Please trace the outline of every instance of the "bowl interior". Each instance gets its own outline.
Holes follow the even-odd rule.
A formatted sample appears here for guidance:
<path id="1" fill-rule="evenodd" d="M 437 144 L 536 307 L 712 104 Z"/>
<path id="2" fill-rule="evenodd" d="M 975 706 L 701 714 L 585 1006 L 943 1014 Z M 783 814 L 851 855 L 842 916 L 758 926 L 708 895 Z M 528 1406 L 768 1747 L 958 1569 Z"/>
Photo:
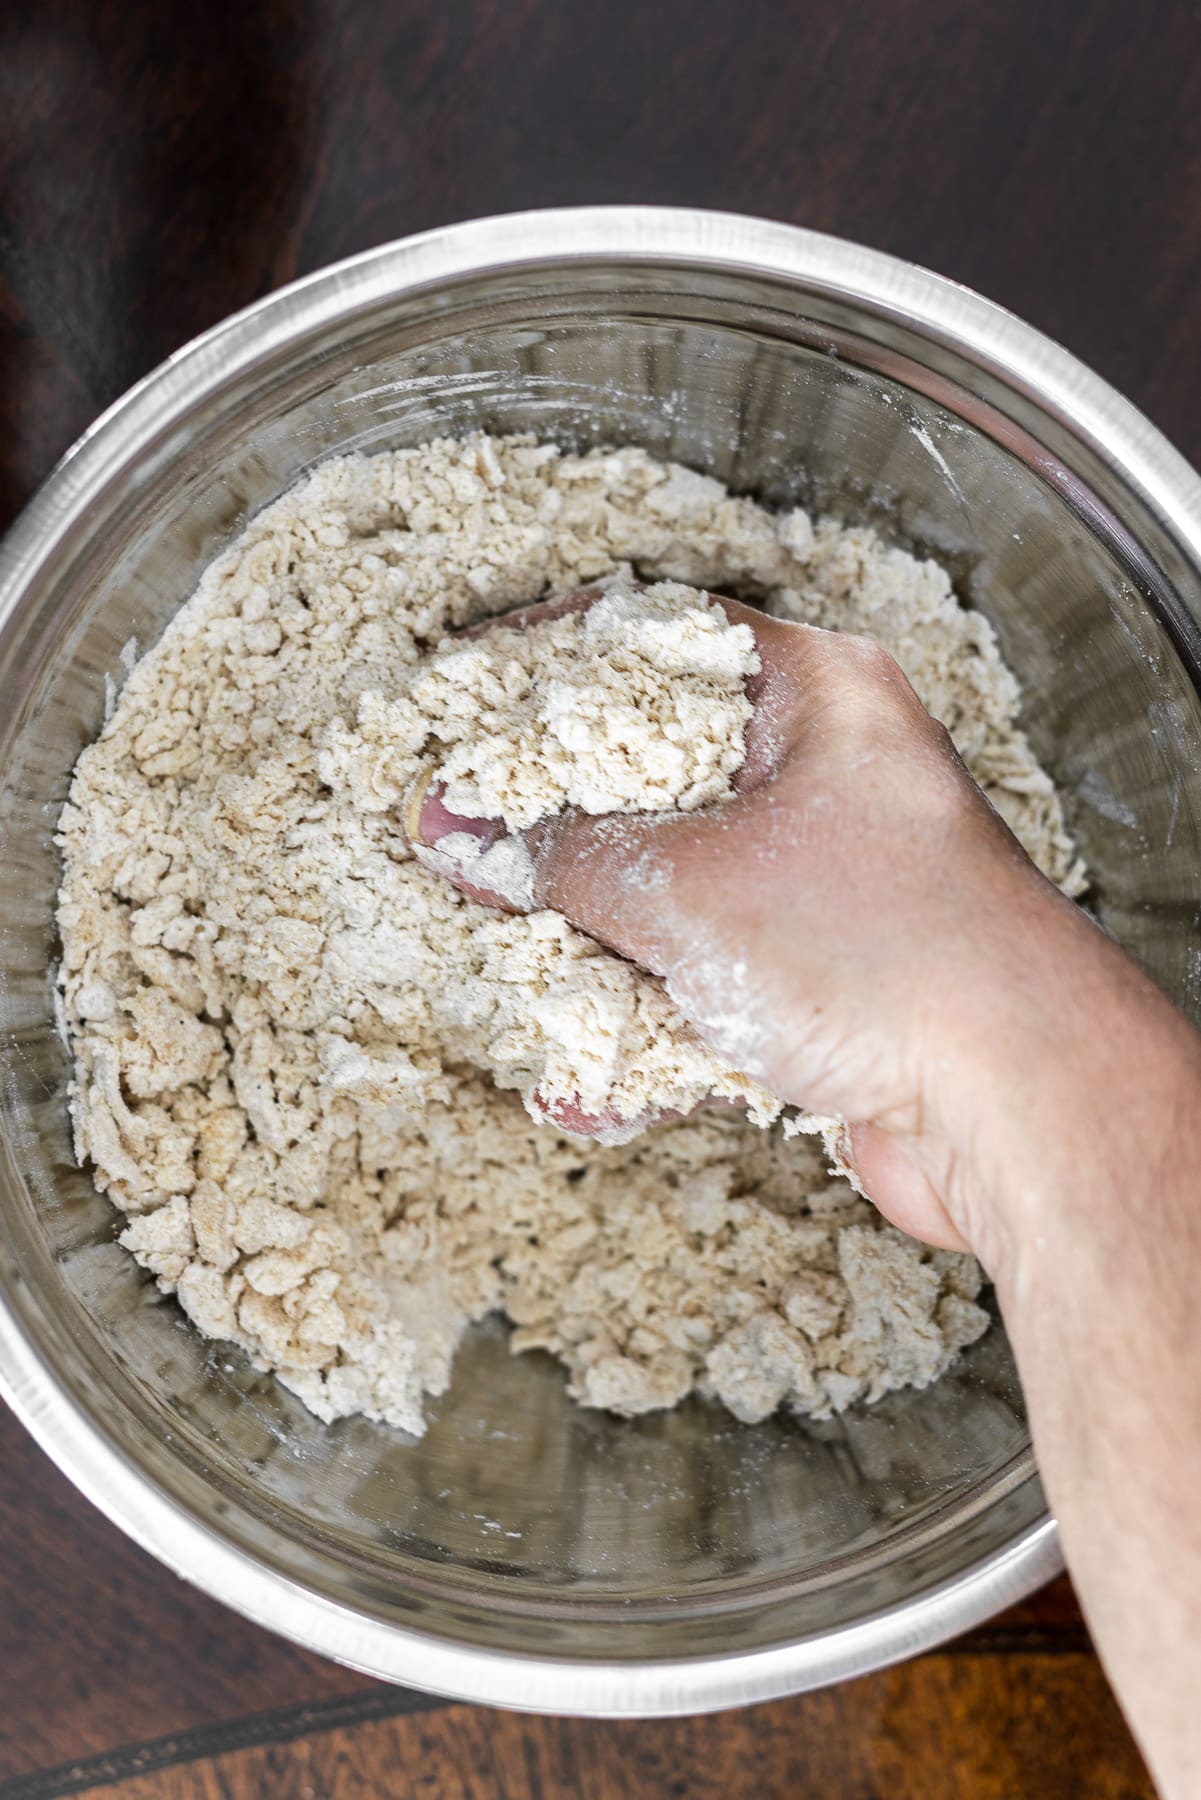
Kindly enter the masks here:
<path id="1" fill-rule="evenodd" d="M 579 1657 L 666 1657 L 746 1649 L 811 1635 L 905 1601 L 1010 1544 L 1041 1516 L 1018 1381 L 999 1327 L 938 1385 L 818 1427 L 784 1419 L 749 1428 L 701 1402 L 628 1423 L 575 1407 L 548 1358 L 509 1358 L 498 1324 L 474 1332 L 421 1443 L 357 1419 L 327 1429 L 229 1347 L 204 1344 L 116 1244 L 117 1217 L 72 1160 L 66 1114 L 67 1063 L 52 1014 L 54 826 L 76 754 L 96 732 L 127 641 L 150 645 L 218 547 L 319 457 L 476 429 L 533 432 L 570 445 L 635 440 L 779 505 L 799 502 L 859 519 L 948 564 L 964 599 L 990 616 L 1025 689 L 1027 727 L 1067 796 L 1103 922 L 1190 1012 L 1201 994 L 1194 877 L 1201 838 L 1201 715 L 1195 685 L 1195 575 L 1118 469 L 976 359 L 862 303 L 749 274 L 579 262 L 476 277 L 307 327 L 227 376 L 215 361 L 155 430 L 115 451 L 105 492 L 59 536 L 0 643 L 5 694 L 2 817 L 3 1276 L 11 1304 L 61 1381 L 136 1467 L 210 1527 L 307 1587 L 369 1613 L 479 1646 Z"/>

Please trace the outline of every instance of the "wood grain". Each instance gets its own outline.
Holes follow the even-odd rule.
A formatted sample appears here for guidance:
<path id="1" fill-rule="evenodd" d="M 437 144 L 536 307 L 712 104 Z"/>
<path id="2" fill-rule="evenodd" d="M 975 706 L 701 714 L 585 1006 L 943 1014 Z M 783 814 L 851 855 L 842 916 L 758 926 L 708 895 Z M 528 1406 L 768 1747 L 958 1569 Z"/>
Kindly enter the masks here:
<path id="1" fill-rule="evenodd" d="M 1046 1800 L 1146 1800 L 1153 1792 L 1091 1657 L 1075 1654 L 1051 1659 L 1027 1655 L 982 1659 L 935 1656 L 832 1690 L 733 1714 L 670 1721 L 625 1723 L 548 1720 L 460 1707 L 312 1735 L 291 1744 L 245 1750 L 87 1791 L 89 1800 L 261 1800 L 264 1795 L 332 1800 L 385 1795 L 391 1800 L 653 1800 L 964 1800 Z"/>
<path id="2" fill-rule="evenodd" d="M 391 237 L 486 212 L 578 202 L 669 202 L 761 213 L 855 238 L 939 269 L 1012 307 L 1095 364 L 1193 456 L 1201 456 L 1201 337 L 1193 323 L 1201 270 L 1201 60 L 1193 1 L 953 0 L 755 0 L 612 0 L 601 8 L 532 0 L 212 0 L 190 9 L 148 0 L 10 0 L 0 11 L 0 529 L 94 414 L 188 337 L 296 275 Z M 202 1772 L 147 1775 L 137 1793 L 712 1794 L 1131 1795 L 1148 1792 L 1064 1583 L 945 1654 L 847 1689 L 736 1717 L 658 1725 L 585 1727 L 459 1709 L 309 1733 L 289 1748 L 239 1750 Z M 8 1418 L 0 1422 L 0 1785 L 123 1745 L 163 1740 L 210 1727 L 278 1735 L 280 1711 L 386 1692 L 256 1630 L 179 1583 L 117 1534 L 71 1490 Z"/>
<path id="3" fill-rule="evenodd" d="M 138 1744 L 349 1696 L 392 1691 L 256 1628 L 171 1575 L 101 1517 L 52 1466 L 10 1415 L 0 1410 L 0 1756 L 0 1785 L 40 1769 Z M 1023 1654 L 1079 1654 L 1088 1642 L 1070 1586 L 1062 1579 L 961 1641 L 961 1653 L 1001 1658 L 1014 1648 Z"/>
<path id="4" fill-rule="evenodd" d="M 1201 110 L 1194 103 L 1198 15 L 1185 0 L 1117 1 L 961 0 L 758 1 L 753 8 L 718 0 L 613 0 L 605 7 L 564 7 L 551 0 L 305 0 L 219 0 L 188 10 L 131 0 L 11 0 L 0 17 L 0 263 L 39 333 L 101 404 L 202 327 L 292 276 L 391 237 L 477 214 L 568 203 L 633 201 L 705 205 L 786 218 L 902 254 L 979 288 L 1062 339 L 1142 404 L 1188 450 L 1201 446 L 1201 351 L 1191 322 L 1201 263 Z"/>
<path id="5" fill-rule="evenodd" d="M 268 1635 L 176 1578 L 103 1519 L 50 1464 L 9 1413 L 0 1413 L 0 1783 L 39 1768 L 247 1715 L 361 1691 L 370 1685 L 363 1677 Z"/>

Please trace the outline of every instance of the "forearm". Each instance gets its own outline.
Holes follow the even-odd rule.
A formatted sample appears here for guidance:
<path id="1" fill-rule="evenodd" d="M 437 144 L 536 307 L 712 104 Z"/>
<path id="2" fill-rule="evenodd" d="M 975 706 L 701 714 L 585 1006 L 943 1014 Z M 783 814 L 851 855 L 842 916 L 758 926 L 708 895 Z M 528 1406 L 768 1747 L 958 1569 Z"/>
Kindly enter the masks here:
<path id="1" fill-rule="evenodd" d="M 1201 1042 L 1158 994 L 1090 930 L 1089 936 L 1046 945 L 1059 973 L 1047 993 L 1063 995 L 1062 1017 L 1025 1034 L 1025 1062 L 1013 1085 L 1017 1113 L 987 1148 L 984 1206 L 992 1211 L 999 1297 L 1021 1371 L 1039 1464 L 1069 1562 L 1099 1648 L 1167 1795 L 1201 1791 L 1197 1697 L 1201 1690 L 1201 1313 L 1196 1298 L 1201 1261 Z"/>

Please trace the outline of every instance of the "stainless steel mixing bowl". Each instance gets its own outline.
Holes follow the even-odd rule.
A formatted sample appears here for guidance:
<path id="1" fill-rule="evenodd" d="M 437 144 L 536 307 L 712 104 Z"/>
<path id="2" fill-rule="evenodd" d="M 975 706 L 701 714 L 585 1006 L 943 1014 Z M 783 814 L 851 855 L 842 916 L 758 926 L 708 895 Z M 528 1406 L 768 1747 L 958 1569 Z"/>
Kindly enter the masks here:
<path id="1" fill-rule="evenodd" d="M 526 1708 L 610 1714 L 688 1711 L 759 1699 L 863 1671 L 956 1632 L 1042 1582 L 1058 1565 L 1008 1346 L 995 1330 L 939 1385 L 813 1429 L 785 1419 L 749 1428 L 700 1403 L 628 1423 L 574 1407 L 549 1359 L 508 1357 L 499 1328 L 475 1333 L 421 1443 L 358 1420 L 326 1428 L 229 1348 L 204 1344 L 115 1244 L 116 1218 L 72 1160 L 65 1109 L 66 1058 L 52 1019 L 54 825 L 76 754 L 96 733 L 123 644 L 152 642 L 217 547 L 320 456 L 477 428 L 533 431 L 572 445 L 633 439 L 767 499 L 864 516 L 950 565 L 964 598 L 987 612 L 1024 684 L 1029 731 L 1067 793 L 1104 921 L 1188 1010 L 1199 1004 L 1198 848 L 1201 837 L 1201 487 L 1142 417 L 1061 350 L 975 295 L 883 255 L 762 221 L 689 212 L 602 209 L 486 220 L 377 250 L 275 295 L 184 349 L 113 408 L 66 458 L 11 534 L 0 565 L 1 1101 L 0 1364 L 10 1400 L 53 1458 L 108 1515 L 168 1564 L 254 1619 L 367 1671 L 432 1690 Z"/>

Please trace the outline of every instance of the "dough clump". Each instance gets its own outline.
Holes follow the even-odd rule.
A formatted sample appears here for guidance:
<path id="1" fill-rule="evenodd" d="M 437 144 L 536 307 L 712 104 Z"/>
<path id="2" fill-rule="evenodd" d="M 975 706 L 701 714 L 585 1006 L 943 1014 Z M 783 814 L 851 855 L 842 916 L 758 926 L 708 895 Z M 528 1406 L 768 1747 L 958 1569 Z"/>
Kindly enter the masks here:
<path id="1" fill-rule="evenodd" d="M 752 631 L 745 625 L 732 625 L 709 597 L 679 582 L 660 582 L 640 592 L 618 577 L 585 609 L 520 630 L 498 625 L 481 637 L 441 645 L 409 692 L 432 732 L 450 750 L 438 760 L 437 772 L 451 813 L 502 820 L 514 832 L 572 805 L 594 814 L 664 810 L 688 811 L 729 796 L 729 779 L 744 760 L 744 733 L 751 711 L 744 682 L 760 668 Z"/>
<path id="2" fill-rule="evenodd" d="M 420 1433 L 424 1396 L 443 1392 L 465 1326 L 499 1308 L 513 1321 L 513 1349 L 543 1346 L 564 1360 L 577 1398 L 627 1414 L 670 1405 L 695 1388 L 751 1420 L 785 1405 L 819 1417 L 900 1386 L 928 1384 L 987 1326 L 975 1263 L 909 1242 L 824 1167 L 818 1146 L 781 1129 L 779 1102 L 727 1067 L 686 1027 L 664 990 L 547 911 L 497 913 L 466 899 L 411 853 L 400 824 L 405 793 L 433 766 L 453 810 L 521 825 L 569 803 L 607 811 L 720 804 L 741 759 L 754 648 L 703 591 L 733 592 L 782 616 L 873 635 L 893 652 L 1033 858 L 1069 894 L 1084 884 L 1055 790 L 1017 723 L 1018 692 L 985 618 L 958 605 L 944 570 L 886 545 L 868 529 L 764 510 L 707 478 L 633 448 L 570 455 L 531 439 L 475 437 L 326 462 L 249 523 L 131 675 L 99 739 L 81 755 L 60 824 L 62 993 L 74 1060 L 72 1108 L 78 1154 L 128 1221 L 121 1240 L 207 1335 L 235 1342 L 327 1420 L 356 1411 Z M 613 1144 L 583 1145 L 545 1121 L 558 1100 L 633 1121 L 666 1102 L 684 1111 L 707 1093 L 745 1100 L 750 1117 L 710 1112 Z M 457 627 L 598 580 L 607 588 L 588 613 L 531 631 L 453 641 Z M 521 859 L 511 853 L 499 877 L 523 905 Z"/>

